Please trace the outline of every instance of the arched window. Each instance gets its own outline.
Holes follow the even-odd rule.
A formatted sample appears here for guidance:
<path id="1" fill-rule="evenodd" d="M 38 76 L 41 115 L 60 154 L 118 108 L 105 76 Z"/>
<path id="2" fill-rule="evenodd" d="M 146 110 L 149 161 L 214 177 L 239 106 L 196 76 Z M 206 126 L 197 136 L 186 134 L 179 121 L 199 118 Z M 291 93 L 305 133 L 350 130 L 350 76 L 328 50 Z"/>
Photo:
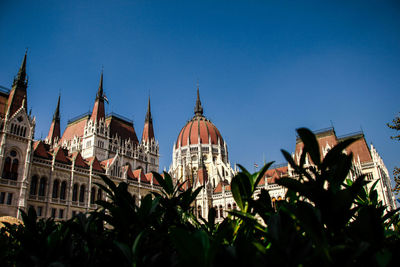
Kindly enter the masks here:
<path id="1" fill-rule="evenodd" d="M 46 178 L 44 177 L 43 176 L 40 180 L 39 187 L 39 191 L 38 195 L 41 196 L 45 196 L 46 184 Z"/>
<path id="2" fill-rule="evenodd" d="M 14 158 L 12 162 L 11 171 L 10 179 L 13 180 L 17 180 L 18 174 L 18 166 L 19 162 L 17 158 Z"/>
<path id="3" fill-rule="evenodd" d="M 233 209 L 236 210 L 237 208 L 237 207 L 236 203 L 233 203 Z"/>
<path id="4" fill-rule="evenodd" d="M 97 194 L 97 200 L 102 200 L 102 189 L 99 188 Z"/>
<path id="5" fill-rule="evenodd" d="M 136 195 L 134 194 L 132 194 L 134 204 L 135 203 L 136 205 Z M 100 189 L 99 188 L 99 190 L 100 190 Z"/>
<path id="6" fill-rule="evenodd" d="M 223 218 L 223 208 L 221 204 L 219 207 L 219 217 L 222 218 Z"/>
<path id="7" fill-rule="evenodd" d="M 198 207 L 198 217 L 200 218 L 202 215 L 202 208 L 200 204 Z"/>
<path id="8" fill-rule="evenodd" d="M 5 160 L 3 171 L 2 177 L 5 179 L 9 179 L 10 174 L 11 162 L 11 158 L 9 157 L 8 156 Z"/>
<path id="9" fill-rule="evenodd" d="M 59 188 L 59 180 L 55 180 L 53 183 L 53 185 L 52 198 L 58 198 Z"/>
<path id="10" fill-rule="evenodd" d="M 66 181 L 64 181 L 61 183 L 60 198 L 61 200 L 65 200 L 66 198 L 66 189 L 67 185 Z"/>
<path id="11" fill-rule="evenodd" d="M 231 210 L 232 208 L 231 204 L 228 204 L 228 210 Z"/>
<path id="12" fill-rule="evenodd" d="M 36 195 L 37 193 L 37 188 L 38 178 L 37 176 L 33 176 L 31 181 L 30 188 L 30 195 Z"/>
<path id="13" fill-rule="evenodd" d="M 77 201 L 78 189 L 78 184 L 75 183 L 73 186 L 73 190 L 72 201 Z"/>
<path id="14" fill-rule="evenodd" d="M 95 203 L 96 192 L 96 188 L 94 187 L 92 187 L 91 192 L 90 203 L 93 204 Z"/>
<path id="15" fill-rule="evenodd" d="M 275 201 L 276 203 L 276 198 L 274 197 L 271 199 L 272 203 L 271 203 L 273 208 L 275 208 L 276 204 Z"/>
<path id="16" fill-rule="evenodd" d="M 79 202 L 83 202 L 82 203 L 84 202 L 85 192 L 85 185 L 82 184 L 80 188 L 79 197 Z"/>

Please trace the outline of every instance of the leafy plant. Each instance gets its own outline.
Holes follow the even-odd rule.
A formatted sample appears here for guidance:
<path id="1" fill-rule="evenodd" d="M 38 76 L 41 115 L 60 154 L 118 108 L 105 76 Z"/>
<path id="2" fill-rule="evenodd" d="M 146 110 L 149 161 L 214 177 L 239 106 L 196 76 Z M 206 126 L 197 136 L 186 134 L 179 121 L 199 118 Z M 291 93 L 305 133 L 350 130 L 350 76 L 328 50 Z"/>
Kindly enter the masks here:
<path id="1" fill-rule="evenodd" d="M 318 265 L 333 266 L 341 265 L 362 266 L 390 266 L 395 264 L 395 258 L 400 246 L 400 220 L 398 210 L 387 212 L 379 200 L 374 184 L 368 190 L 363 174 L 353 180 L 348 179 L 352 164 L 352 154 L 342 153 L 356 139 L 349 139 L 332 148 L 325 156 L 321 156 L 318 143 L 313 133 L 306 128 L 296 130 L 305 145 L 298 165 L 286 151 L 281 151 L 296 173 L 296 178 L 281 178 L 276 182 L 287 189 L 286 198 L 273 204 L 268 190 L 258 185 L 272 163 L 266 164 L 260 171 L 252 174 L 243 167 L 231 182 L 232 194 L 239 209 L 228 211 L 229 215 L 220 223 L 216 223 L 216 209 L 210 208 L 207 219 L 197 218 L 194 212 L 194 203 L 202 188 L 183 190 L 183 184 L 174 184 L 171 176 L 167 172 L 162 175 L 152 173 L 163 190 L 144 196 L 138 206 L 128 190 L 128 185 L 122 182 L 117 185 L 105 176 L 101 177 L 105 183 L 97 185 L 108 194 L 108 201 L 98 200 L 99 209 L 87 214 L 80 214 L 64 222 L 57 222 L 52 219 L 38 219 L 34 209 L 29 209 L 27 214 L 22 211 L 23 225 L 7 225 L 0 230 L 0 260 L 3 266 L 151 266 L 263 266 L 269 264 L 275 266 L 314 266 Z"/>

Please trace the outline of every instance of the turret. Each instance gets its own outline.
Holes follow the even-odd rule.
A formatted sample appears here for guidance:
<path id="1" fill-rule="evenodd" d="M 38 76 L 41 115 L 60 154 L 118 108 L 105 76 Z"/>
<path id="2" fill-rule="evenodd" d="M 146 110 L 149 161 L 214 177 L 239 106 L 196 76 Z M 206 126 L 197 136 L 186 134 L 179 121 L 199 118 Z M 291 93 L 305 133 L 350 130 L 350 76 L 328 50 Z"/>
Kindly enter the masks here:
<path id="1" fill-rule="evenodd" d="M 61 136 L 60 125 L 60 95 L 59 95 L 56 109 L 54 113 L 53 118 L 49 131 L 48 135 L 46 139 L 48 143 L 53 145 L 58 140 L 59 140 Z"/>
<path id="2" fill-rule="evenodd" d="M 145 120 L 143 132 L 142 137 L 142 142 L 149 142 L 153 139 L 155 138 L 154 133 L 153 125 L 152 120 L 151 110 L 150 103 L 150 98 L 149 96 L 148 102 L 148 106 L 146 115 Z"/>
<path id="3" fill-rule="evenodd" d="M 7 116 L 11 116 L 12 115 L 22 106 L 26 109 L 27 109 L 27 102 L 26 100 L 27 90 L 28 81 L 26 73 L 27 51 L 26 51 L 21 65 L 17 75 L 14 79 L 7 103 L 6 112 Z"/>
<path id="4" fill-rule="evenodd" d="M 98 122 L 101 119 L 105 119 L 105 112 L 104 101 L 105 97 L 103 91 L 103 70 L 101 74 L 100 81 L 98 91 L 96 95 L 96 99 L 94 105 L 92 113 L 91 118 L 94 122 Z"/>
<path id="5" fill-rule="evenodd" d="M 203 116 L 203 108 L 201 104 L 199 93 L 199 87 L 197 87 L 197 95 L 196 104 L 194 110 L 195 116 Z"/>

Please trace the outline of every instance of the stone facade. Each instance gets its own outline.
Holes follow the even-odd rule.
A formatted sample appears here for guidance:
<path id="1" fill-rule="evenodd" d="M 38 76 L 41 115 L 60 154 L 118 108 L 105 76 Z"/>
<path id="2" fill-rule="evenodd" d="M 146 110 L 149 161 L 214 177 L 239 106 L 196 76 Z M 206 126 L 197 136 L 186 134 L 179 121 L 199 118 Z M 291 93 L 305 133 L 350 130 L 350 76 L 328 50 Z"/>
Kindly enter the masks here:
<path id="1" fill-rule="evenodd" d="M 217 220 L 222 221 L 229 210 L 236 209 L 236 204 L 233 198 L 230 186 L 231 181 L 236 172 L 231 167 L 228 157 L 228 148 L 219 131 L 203 114 L 202 108 L 198 90 L 194 116 L 181 130 L 173 147 L 172 162 L 169 172 L 175 179 L 177 183 L 185 182 L 184 186 L 197 188 L 204 185 L 194 204 L 197 215 L 207 218 L 208 211 L 212 206 L 217 212 Z M 371 181 L 367 186 L 368 190 L 375 182 L 379 200 L 386 206 L 388 211 L 396 208 L 395 198 L 392 192 L 389 173 L 382 159 L 372 144 L 369 148 L 362 132 L 337 137 L 333 127 L 315 132 L 320 148 L 321 155 L 324 156 L 336 144 L 349 138 L 358 138 L 344 152 L 353 154 L 352 169 L 347 178 L 354 180 L 359 174 L 365 174 L 367 180 Z M 264 175 L 255 192 L 256 197 L 262 189 L 268 190 L 273 202 L 283 199 L 286 193 L 286 189 L 276 184 L 277 180 L 283 177 L 297 178 L 296 172 L 287 164 L 273 166 Z M 293 158 L 298 165 L 303 145 L 301 140 L 297 139 Z M 305 167 L 311 164 L 307 155 Z"/>
<path id="2" fill-rule="evenodd" d="M 69 121 L 62 135 L 60 128 L 60 96 L 51 124 L 48 136 L 43 140 L 34 140 L 35 120 L 27 111 L 27 93 L 26 62 L 27 58 L 26 53 L 23 62 L 10 90 L 2 89 L 0 93 L 0 143 L 0 216 L 11 216 L 20 218 L 19 209 L 25 210 L 31 206 L 35 208 L 39 217 L 53 217 L 59 219 L 66 219 L 79 212 L 87 212 L 97 208 L 95 201 L 99 199 L 106 199 L 106 195 L 95 183 L 104 184 L 100 176 L 105 175 L 116 183 L 125 182 L 138 203 L 143 196 L 153 191 L 160 191 L 160 187 L 150 172 L 159 170 L 159 145 L 155 138 L 149 100 L 142 138 L 138 140 L 132 121 L 117 114 L 105 114 L 104 101 L 108 101 L 103 92 L 103 72 L 101 75 L 100 82 L 92 112 L 81 115 Z"/>
<path id="3" fill-rule="evenodd" d="M 67 219 L 79 212 L 87 212 L 97 208 L 95 201 L 99 199 L 106 199 L 106 194 L 95 184 L 102 184 L 102 175 L 106 176 L 116 183 L 127 182 L 129 190 L 138 204 L 144 195 L 161 189 L 150 171 L 159 171 L 159 145 L 155 138 L 149 100 L 141 140 L 138 139 L 132 121 L 115 113 L 106 115 L 104 105 L 108 101 L 103 91 L 103 72 L 101 76 L 92 111 L 70 120 L 62 134 L 60 127 L 60 96 L 57 104 L 47 137 L 43 140 L 34 140 L 35 118 L 27 110 L 27 87 L 26 62 L 27 58 L 26 53 L 11 90 L 0 89 L 0 216 L 11 216 L 20 218 L 20 209 L 25 210 L 31 206 L 35 208 L 39 217 L 53 217 L 59 219 Z M 227 211 L 237 208 L 230 189 L 230 184 L 237 171 L 232 168 L 229 160 L 228 147 L 217 127 L 204 116 L 198 89 L 193 118 L 187 122 L 180 132 L 172 150 L 172 162 L 169 172 L 176 183 L 184 183 L 184 189 L 204 186 L 194 204 L 196 215 L 207 218 L 209 208 L 217 209 L 217 220 L 221 221 L 227 215 Z M 363 133 L 357 133 L 338 137 L 332 128 L 315 132 L 323 156 L 337 143 L 353 136 L 359 139 L 346 149 L 344 153 L 353 153 L 353 163 L 349 178 L 354 180 L 357 175 L 364 174 L 370 182 L 368 188 L 375 182 L 379 199 L 390 210 L 397 208 L 391 189 L 390 175 L 381 157 L 373 145 L 368 146 Z M 296 174 L 288 164 L 274 166 L 267 171 L 257 187 L 256 194 L 266 188 L 269 192 L 273 202 L 284 198 L 286 190 L 275 182 L 282 177 L 291 177 L 296 179 Z M 293 159 L 298 163 L 303 147 L 303 143 L 297 138 Z M 311 164 L 307 156 L 306 165 Z"/>

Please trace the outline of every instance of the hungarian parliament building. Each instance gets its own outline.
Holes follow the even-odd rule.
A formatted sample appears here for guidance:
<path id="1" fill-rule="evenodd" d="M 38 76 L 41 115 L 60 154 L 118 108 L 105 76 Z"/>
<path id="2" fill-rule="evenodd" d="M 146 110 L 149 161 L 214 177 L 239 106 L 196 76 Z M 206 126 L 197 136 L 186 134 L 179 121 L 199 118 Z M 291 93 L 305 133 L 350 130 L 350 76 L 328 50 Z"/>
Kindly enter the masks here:
<path id="1" fill-rule="evenodd" d="M 35 125 L 36 119 L 28 110 L 27 88 L 28 84 L 26 69 L 27 55 L 25 54 L 23 61 L 9 91 L 4 87 L 0 88 L 0 215 L 21 218 L 20 211 L 33 207 L 40 218 L 68 219 L 79 213 L 84 213 L 97 209 L 96 200 L 102 199 L 106 200 L 107 196 L 96 184 L 105 184 L 101 178 L 105 175 L 116 183 L 125 182 L 138 205 L 142 197 L 152 192 L 158 192 L 162 189 L 151 173 L 159 171 L 159 145 L 154 132 L 149 98 L 142 134 L 140 140 L 137 135 L 132 120 L 114 113 L 105 114 L 105 96 L 103 90 L 103 73 L 101 73 L 99 87 L 93 90 L 94 100 L 92 111 L 70 119 L 62 133 L 60 125 L 60 96 L 58 99 L 47 136 L 42 140 L 35 139 Z M 185 182 L 184 189 L 191 187 L 203 187 L 193 206 L 196 215 L 206 218 L 210 208 L 216 208 L 219 222 L 228 215 L 229 210 L 237 208 L 231 192 L 230 183 L 237 171 L 232 168 L 228 156 L 228 146 L 217 127 L 204 115 L 198 88 L 193 116 L 177 134 L 177 138 L 172 150 L 172 163 L 168 172 L 176 183 Z M 392 191 L 389 173 L 376 149 L 368 145 L 362 132 L 343 136 L 337 136 L 333 127 L 315 132 L 323 155 L 338 143 L 350 137 L 359 137 L 345 151 L 353 153 L 353 166 L 348 178 L 354 179 L 360 174 L 365 174 L 368 180 L 377 182 L 378 199 L 390 210 L 397 208 Z M 287 164 L 280 164 L 268 170 L 259 184 L 257 190 L 268 189 L 273 202 L 285 199 L 286 189 L 275 182 L 282 177 L 297 177 L 293 169 Z M 293 158 L 297 164 L 302 152 L 303 143 L 297 138 Z"/>

